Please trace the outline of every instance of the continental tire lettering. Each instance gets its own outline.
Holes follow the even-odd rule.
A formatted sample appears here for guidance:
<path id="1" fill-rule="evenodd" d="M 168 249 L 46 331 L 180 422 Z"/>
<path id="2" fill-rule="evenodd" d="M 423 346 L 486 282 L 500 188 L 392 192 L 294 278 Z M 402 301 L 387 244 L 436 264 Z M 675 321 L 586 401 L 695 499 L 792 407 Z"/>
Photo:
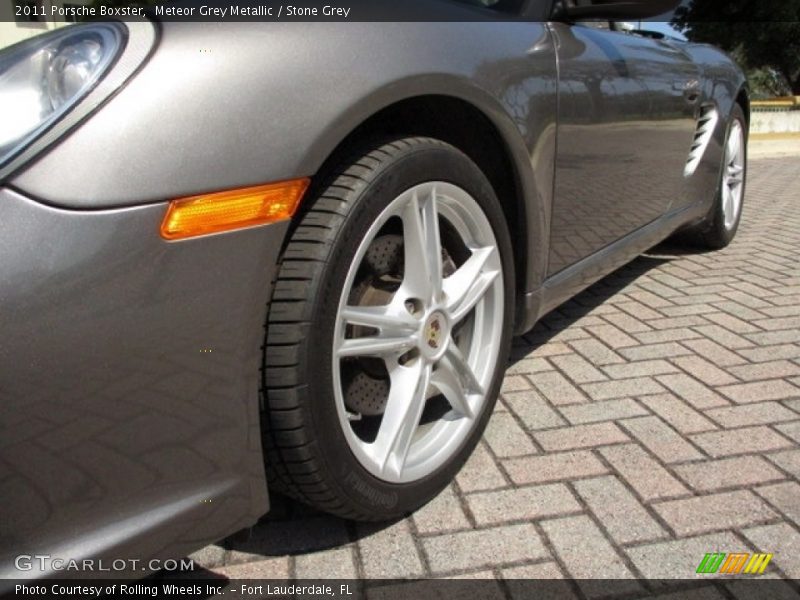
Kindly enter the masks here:
<path id="1" fill-rule="evenodd" d="M 353 485 L 354 489 L 361 495 L 371 504 L 383 507 L 388 509 L 392 508 L 398 503 L 397 493 L 383 493 L 373 488 L 351 471 L 346 475 L 346 481 Z"/>

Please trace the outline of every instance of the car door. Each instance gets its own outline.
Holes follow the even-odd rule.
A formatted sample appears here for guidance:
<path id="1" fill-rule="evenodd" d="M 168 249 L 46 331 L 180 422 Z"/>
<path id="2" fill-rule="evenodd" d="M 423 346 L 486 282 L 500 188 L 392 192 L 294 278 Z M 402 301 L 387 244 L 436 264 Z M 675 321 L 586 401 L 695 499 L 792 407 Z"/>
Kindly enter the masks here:
<path id="1" fill-rule="evenodd" d="M 683 173 L 693 137 L 698 71 L 679 45 L 615 30 L 608 23 L 566 24 L 556 22 L 553 26 L 559 62 L 559 96 L 557 146 L 548 274 L 554 274 L 633 232 L 667 212 L 671 206 L 682 205 Z"/>

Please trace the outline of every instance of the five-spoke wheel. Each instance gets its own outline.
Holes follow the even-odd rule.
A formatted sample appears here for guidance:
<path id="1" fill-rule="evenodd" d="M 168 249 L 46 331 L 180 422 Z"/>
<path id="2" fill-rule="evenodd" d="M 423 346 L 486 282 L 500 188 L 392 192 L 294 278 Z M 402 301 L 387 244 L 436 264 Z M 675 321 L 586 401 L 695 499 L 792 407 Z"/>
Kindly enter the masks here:
<path id="1" fill-rule="evenodd" d="M 745 191 L 747 159 L 746 117 L 738 104 L 733 107 L 727 123 L 726 135 L 722 149 L 719 181 L 716 195 L 708 213 L 702 221 L 682 233 L 683 238 L 694 244 L 713 249 L 719 249 L 728 245 L 733 239 L 738 229 L 742 214 Z"/>
<path id="2" fill-rule="evenodd" d="M 737 118 L 731 124 L 726 145 L 721 190 L 722 210 L 724 217 L 724 227 L 731 231 L 738 222 L 740 215 L 744 190 L 745 152 L 745 143 L 744 130 L 742 124 Z"/>
<path id="3" fill-rule="evenodd" d="M 496 400 L 510 343 L 514 287 L 510 237 L 502 208 L 482 171 L 460 151 L 438 140 L 406 137 L 357 153 L 317 188 L 285 249 L 270 308 L 264 360 L 264 442 L 271 485 L 324 510 L 360 519 L 384 519 L 403 514 L 426 502 L 449 482 L 477 444 Z"/>
<path id="4" fill-rule="evenodd" d="M 492 227 L 476 200 L 465 189 L 439 181 L 422 183 L 402 192 L 382 213 L 364 237 L 351 264 L 341 297 L 334 340 L 334 392 L 341 422 L 352 451 L 368 471 L 386 481 L 401 482 L 419 479 L 434 471 L 452 456 L 471 430 L 484 402 L 497 362 L 504 318 L 502 264 Z M 364 377 L 385 383 L 375 398 L 375 386 L 363 385 Z M 380 262 L 374 259 L 374 252 L 383 252 Z"/>

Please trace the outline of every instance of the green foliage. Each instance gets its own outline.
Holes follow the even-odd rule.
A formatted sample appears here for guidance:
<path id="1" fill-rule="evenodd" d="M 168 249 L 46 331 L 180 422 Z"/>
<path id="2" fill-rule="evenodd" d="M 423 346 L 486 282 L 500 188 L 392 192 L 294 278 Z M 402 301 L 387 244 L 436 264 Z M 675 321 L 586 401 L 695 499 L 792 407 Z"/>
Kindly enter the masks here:
<path id="1" fill-rule="evenodd" d="M 751 90 L 751 97 L 755 100 L 766 99 L 790 95 L 792 92 L 783 76 L 772 68 L 749 69 L 747 75 Z"/>
<path id="2" fill-rule="evenodd" d="M 747 72 L 754 90 L 769 94 L 780 94 L 788 92 L 800 95 L 800 0 L 691 0 L 689 6 L 677 10 L 675 21 L 689 40 L 713 44 L 733 54 Z"/>

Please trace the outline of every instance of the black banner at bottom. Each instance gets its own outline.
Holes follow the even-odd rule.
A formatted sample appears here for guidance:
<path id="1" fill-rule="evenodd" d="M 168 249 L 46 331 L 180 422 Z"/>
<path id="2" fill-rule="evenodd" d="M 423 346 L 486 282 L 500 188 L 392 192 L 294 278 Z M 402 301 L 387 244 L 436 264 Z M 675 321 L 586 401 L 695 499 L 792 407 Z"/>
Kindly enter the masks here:
<path id="1" fill-rule="evenodd" d="M 255 600 L 260 598 L 285 599 L 386 600 L 426 599 L 457 600 L 518 600 L 607 599 L 632 600 L 648 598 L 662 598 L 666 600 L 713 600 L 732 599 L 786 600 L 800 597 L 800 582 L 763 577 L 759 578 L 741 578 L 676 580 L 592 579 L 569 580 L 481 579 L 398 580 L 229 580 L 224 578 L 148 579 L 136 582 L 99 579 L 93 580 L 0 580 L 0 594 L 4 598 L 55 598 L 73 600 L 95 598 L 115 599 L 147 598 Z"/>

